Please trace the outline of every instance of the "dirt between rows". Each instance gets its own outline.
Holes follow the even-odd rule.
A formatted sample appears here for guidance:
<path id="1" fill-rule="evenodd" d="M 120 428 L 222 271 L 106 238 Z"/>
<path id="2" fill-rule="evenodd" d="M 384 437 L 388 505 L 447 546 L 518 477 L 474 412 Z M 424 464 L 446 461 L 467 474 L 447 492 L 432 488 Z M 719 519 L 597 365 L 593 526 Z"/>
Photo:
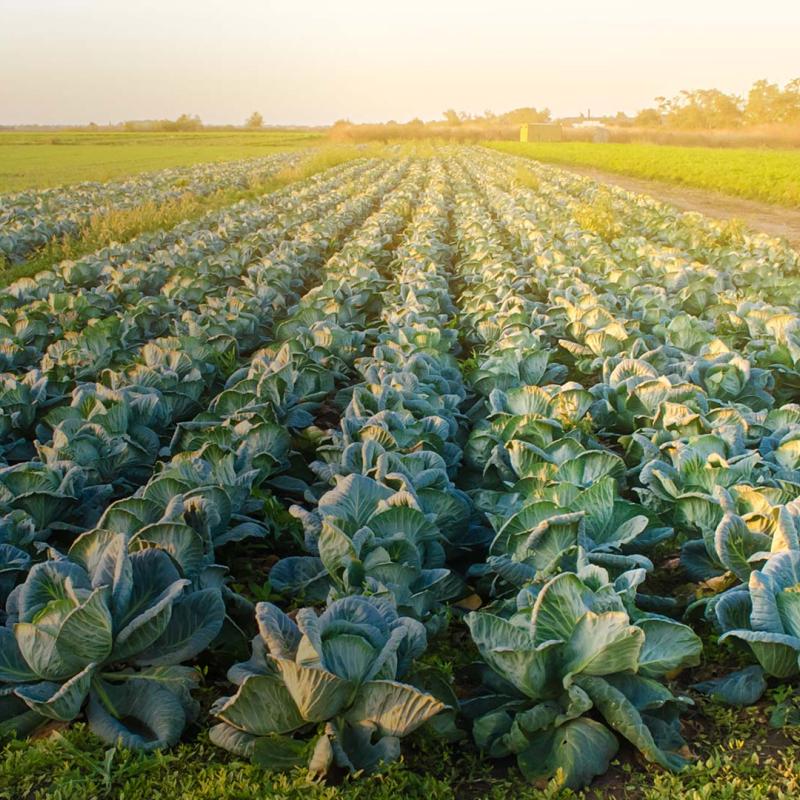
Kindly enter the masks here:
<path id="1" fill-rule="evenodd" d="M 694 188 L 681 187 L 657 181 L 635 178 L 586 167 L 569 166 L 558 163 L 558 167 L 584 176 L 603 183 L 614 184 L 630 191 L 650 195 L 683 211 L 698 212 L 715 219 L 739 219 L 752 229 L 773 236 L 785 237 L 794 249 L 800 249 L 800 210 L 773 205 Z"/>

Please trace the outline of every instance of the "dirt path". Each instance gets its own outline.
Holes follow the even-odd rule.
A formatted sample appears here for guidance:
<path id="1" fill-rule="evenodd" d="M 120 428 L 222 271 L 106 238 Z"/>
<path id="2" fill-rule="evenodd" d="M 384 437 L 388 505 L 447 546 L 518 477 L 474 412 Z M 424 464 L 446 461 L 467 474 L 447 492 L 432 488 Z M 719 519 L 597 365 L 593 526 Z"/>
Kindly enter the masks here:
<path id="1" fill-rule="evenodd" d="M 786 238 L 794 248 L 800 249 L 800 210 L 772 205 L 699 189 L 680 187 L 657 181 L 634 178 L 587 167 L 569 166 L 558 163 L 557 167 L 585 176 L 604 183 L 615 184 L 627 190 L 650 195 L 683 211 L 699 212 L 710 217 L 720 219 L 738 218 L 753 230 Z"/>

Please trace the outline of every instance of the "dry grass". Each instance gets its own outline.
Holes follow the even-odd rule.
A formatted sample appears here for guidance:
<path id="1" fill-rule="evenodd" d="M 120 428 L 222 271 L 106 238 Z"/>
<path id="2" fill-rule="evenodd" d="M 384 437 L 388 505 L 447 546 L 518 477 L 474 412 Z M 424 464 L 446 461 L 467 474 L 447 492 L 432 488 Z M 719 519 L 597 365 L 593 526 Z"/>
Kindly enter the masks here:
<path id="1" fill-rule="evenodd" d="M 734 147 L 800 148 L 800 123 L 751 126 L 733 129 L 705 130 L 685 130 L 658 128 L 616 127 L 609 128 L 609 137 L 611 142 L 626 143 L 647 142 L 656 144 L 709 147 Z M 574 141 L 584 140 L 591 141 L 590 135 L 585 132 L 579 136 L 577 130 L 565 129 L 565 138 Z"/>
<path id="2" fill-rule="evenodd" d="M 611 242 L 623 233 L 623 227 L 614 208 L 611 194 L 606 189 L 600 188 L 590 203 L 581 203 L 573 213 L 574 219 L 580 228 L 593 233 L 607 242 Z"/>

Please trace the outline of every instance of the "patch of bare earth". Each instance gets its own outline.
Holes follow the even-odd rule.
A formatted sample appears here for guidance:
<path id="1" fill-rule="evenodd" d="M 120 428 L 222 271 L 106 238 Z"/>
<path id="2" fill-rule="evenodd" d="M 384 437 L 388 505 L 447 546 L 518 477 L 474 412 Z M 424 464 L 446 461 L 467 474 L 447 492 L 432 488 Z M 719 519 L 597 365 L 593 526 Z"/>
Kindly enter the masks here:
<path id="1" fill-rule="evenodd" d="M 650 195 L 683 211 L 698 212 L 716 219 L 739 219 L 753 230 L 786 239 L 794 249 L 800 249 L 800 210 L 773 205 L 694 188 L 676 186 L 658 181 L 635 178 L 586 167 L 559 165 L 559 167 L 603 183 L 616 185 L 633 192 Z"/>

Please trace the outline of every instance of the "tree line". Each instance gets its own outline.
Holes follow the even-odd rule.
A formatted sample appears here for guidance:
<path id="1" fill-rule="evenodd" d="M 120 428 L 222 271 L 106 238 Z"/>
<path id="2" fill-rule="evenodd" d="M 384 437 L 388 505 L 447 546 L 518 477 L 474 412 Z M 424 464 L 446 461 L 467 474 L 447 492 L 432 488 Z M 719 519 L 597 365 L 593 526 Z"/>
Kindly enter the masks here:
<path id="1" fill-rule="evenodd" d="M 763 125 L 800 125 L 800 78 L 795 78 L 782 85 L 764 79 L 756 80 L 745 95 L 724 92 L 716 88 L 683 90 L 673 97 L 655 97 L 656 105 L 641 110 L 633 117 L 619 111 L 616 115 L 595 118 L 614 126 L 692 130 L 721 130 Z M 431 135 L 465 139 L 504 135 L 514 127 L 524 123 L 547 123 L 553 121 L 549 108 L 521 107 L 499 114 L 487 110 L 481 114 L 471 114 L 450 108 L 444 111 L 440 120 L 424 121 L 418 118 L 403 123 L 392 120 L 383 123 L 355 124 L 345 119 L 338 120 L 330 129 L 332 138 L 343 140 L 382 138 L 420 138 Z M 206 127 L 198 115 L 183 114 L 174 120 L 133 120 L 109 127 L 130 131 L 200 131 Z M 256 110 L 244 122 L 244 127 L 251 130 L 264 129 L 264 117 Z M 568 119 L 555 122 L 572 122 Z"/>
<path id="2" fill-rule="evenodd" d="M 147 131 L 180 132 L 202 131 L 207 127 L 198 115 L 192 115 L 184 113 L 174 120 L 167 119 L 147 120 L 129 120 L 122 123 L 119 127 L 126 131 Z M 244 122 L 244 127 L 253 130 L 258 130 L 264 128 L 264 119 L 261 113 L 257 111 L 251 114 Z M 89 127 L 96 127 L 93 122 Z"/>
<path id="3" fill-rule="evenodd" d="M 800 77 L 781 85 L 763 79 L 756 81 L 745 95 L 726 93 L 716 89 L 684 90 L 672 98 L 662 97 L 655 98 L 657 106 L 641 110 L 634 119 L 636 126 L 651 127 L 663 126 L 682 129 L 712 129 L 735 128 L 755 125 L 800 123 Z"/>

